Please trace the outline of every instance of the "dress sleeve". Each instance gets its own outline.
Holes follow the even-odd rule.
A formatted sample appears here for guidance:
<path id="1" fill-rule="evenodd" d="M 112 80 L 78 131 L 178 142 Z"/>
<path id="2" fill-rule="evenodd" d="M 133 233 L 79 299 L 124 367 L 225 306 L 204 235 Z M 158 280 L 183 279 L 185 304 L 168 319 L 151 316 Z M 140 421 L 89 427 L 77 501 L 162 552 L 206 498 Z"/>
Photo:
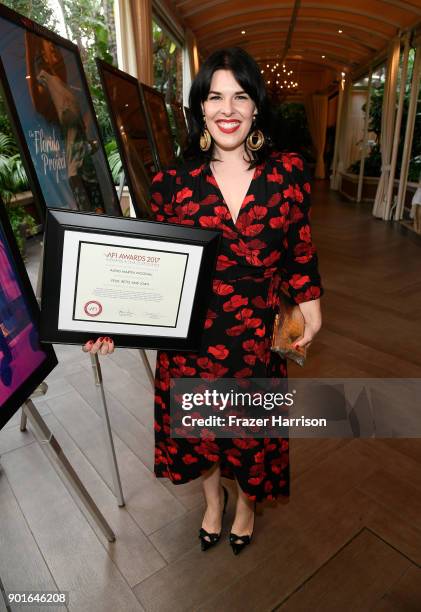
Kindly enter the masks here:
<path id="1" fill-rule="evenodd" d="M 310 178 L 308 168 L 303 158 L 292 153 L 290 157 L 291 169 L 291 180 L 289 190 L 292 200 L 289 212 L 288 227 L 286 238 L 286 254 L 282 271 L 282 288 L 296 304 L 320 298 L 324 293 L 318 268 L 318 258 L 316 248 L 312 241 L 310 221 L 311 217 Z"/>
<path id="2" fill-rule="evenodd" d="M 171 168 L 157 173 L 153 178 L 150 188 L 150 199 L 149 197 L 153 220 L 163 222 L 167 221 L 167 218 L 171 215 L 175 198 L 176 189 L 175 188 L 177 171 Z"/>

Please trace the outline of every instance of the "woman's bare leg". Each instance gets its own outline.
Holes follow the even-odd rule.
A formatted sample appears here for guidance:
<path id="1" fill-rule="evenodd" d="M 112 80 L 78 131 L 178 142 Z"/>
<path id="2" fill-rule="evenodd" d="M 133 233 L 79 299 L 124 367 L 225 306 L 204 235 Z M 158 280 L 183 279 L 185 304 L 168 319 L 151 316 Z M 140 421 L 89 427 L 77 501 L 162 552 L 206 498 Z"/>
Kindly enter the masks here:
<path id="1" fill-rule="evenodd" d="M 203 487 L 205 499 L 207 505 L 202 524 L 203 529 L 204 529 L 210 533 L 219 533 L 221 530 L 222 512 L 224 500 L 223 490 L 221 483 L 221 475 L 219 462 L 203 475 Z"/>
<path id="2" fill-rule="evenodd" d="M 236 512 L 233 525 L 232 524 L 231 532 L 237 535 L 252 535 L 254 524 L 254 502 L 250 500 L 242 490 L 237 481 L 236 480 L 238 495 L 236 508 Z"/>

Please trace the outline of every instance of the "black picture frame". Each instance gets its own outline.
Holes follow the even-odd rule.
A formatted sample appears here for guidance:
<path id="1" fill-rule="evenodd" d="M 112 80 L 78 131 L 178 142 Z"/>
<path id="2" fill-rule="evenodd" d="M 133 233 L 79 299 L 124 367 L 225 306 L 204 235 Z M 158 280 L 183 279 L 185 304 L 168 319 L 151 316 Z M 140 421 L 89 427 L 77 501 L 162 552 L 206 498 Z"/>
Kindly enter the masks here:
<path id="1" fill-rule="evenodd" d="M 192 113 L 190 108 L 186 106 L 184 106 L 184 113 L 186 120 L 188 131 L 191 132 L 192 130 Z"/>
<path id="2" fill-rule="evenodd" d="M 148 199 L 151 180 L 158 171 L 159 167 L 159 161 L 149 121 L 142 99 L 137 79 L 132 76 L 100 59 L 96 58 L 97 65 L 109 112 L 112 122 L 130 193 L 137 218 L 151 218 L 151 212 Z"/>
<path id="3" fill-rule="evenodd" d="M 145 109 L 149 120 L 159 160 L 160 169 L 176 164 L 176 152 L 169 118 L 164 95 L 154 88 L 140 82 L 140 88 Z"/>
<path id="4" fill-rule="evenodd" d="M 0 76 L 7 109 L 41 219 L 45 218 L 45 209 L 51 206 L 117 215 L 121 214 L 120 204 L 116 192 L 78 48 L 73 43 L 3 5 L 0 5 Z"/>
<path id="5" fill-rule="evenodd" d="M 198 350 L 212 285 L 212 281 L 221 235 L 219 231 L 127 218 L 83 214 L 70 211 L 49 209 L 46 224 L 41 313 L 41 341 L 82 345 L 88 340 L 103 336 L 112 337 L 117 347 L 181 350 Z M 114 290 L 132 293 L 132 286 L 103 284 L 103 269 L 112 282 L 127 283 L 134 278 L 134 285 L 149 284 L 136 282 L 139 278 L 127 274 L 144 274 L 152 269 L 129 264 L 125 267 L 124 261 L 130 258 L 140 260 L 143 252 L 150 251 L 167 258 L 164 271 L 172 280 L 174 272 L 174 255 L 185 256 L 186 267 L 179 274 L 181 290 L 179 299 L 172 285 L 159 286 L 159 291 L 175 301 L 177 311 L 174 324 L 152 323 L 160 314 L 152 312 L 151 323 L 143 324 L 111 320 L 110 311 L 118 312 L 118 317 L 132 316 L 131 303 L 122 298 L 114 302 L 109 296 Z M 87 275 L 89 279 L 89 291 L 79 295 L 80 287 Z M 92 248 L 99 253 L 99 264 L 93 263 Z M 136 255 L 126 255 L 127 250 L 136 251 Z M 83 253 L 89 247 L 90 251 L 84 260 Z M 153 288 L 153 286 L 145 290 L 149 297 Z M 152 303 L 147 307 L 152 311 L 157 307 Z M 97 320 L 98 315 L 105 320 Z M 127 258 L 121 263 L 121 257 Z"/>
<path id="6" fill-rule="evenodd" d="M 3 202 L 0 199 L 0 428 L 1 430 L 38 386 L 58 364 L 53 347 L 48 344 L 39 345 L 39 321 L 40 311 L 11 227 Z M 43 358 L 38 353 L 44 353 Z M 39 346 L 40 350 L 33 349 Z"/>
<path id="7" fill-rule="evenodd" d="M 171 110 L 174 120 L 177 136 L 178 142 L 182 151 L 184 150 L 187 144 L 189 133 L 188 135 L 188 131 L 186 119 L 184 114 L 183 107 L 180 103 L 176 102 L 172 102 L 170 105 Z"/>

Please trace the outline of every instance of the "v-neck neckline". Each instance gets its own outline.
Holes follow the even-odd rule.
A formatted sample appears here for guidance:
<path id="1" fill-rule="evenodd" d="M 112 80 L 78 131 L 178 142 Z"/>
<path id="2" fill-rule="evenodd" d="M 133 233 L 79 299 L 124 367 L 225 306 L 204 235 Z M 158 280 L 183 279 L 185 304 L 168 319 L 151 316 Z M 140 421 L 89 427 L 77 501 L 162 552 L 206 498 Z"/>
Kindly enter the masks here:
<path id="1" fill-rule="evenodd" d="M 235 222 L 230 209 L 227 203 L 220 187 L 211 167 L 211 163 L 208 164 L 209 172 L 219 193 L 220 193 L 221 199 L 227 210 L 229 215 L 230 220 L 233 226 L 237 229 L 237 223 L 241 213 L 247 201 L 253 182 L 257 175 L 257 170 L 258 166 L 254 167 L 254 171 L 247 190 L 245 194 L 240 207 L 237 214 Z"/>

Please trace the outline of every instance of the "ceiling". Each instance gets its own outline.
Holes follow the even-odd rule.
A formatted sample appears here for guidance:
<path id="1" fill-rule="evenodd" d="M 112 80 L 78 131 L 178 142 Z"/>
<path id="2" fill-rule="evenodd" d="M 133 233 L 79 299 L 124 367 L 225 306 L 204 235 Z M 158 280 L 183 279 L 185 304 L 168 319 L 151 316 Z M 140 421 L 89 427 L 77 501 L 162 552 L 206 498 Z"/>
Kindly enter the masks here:
<path id="1" fill-rule="evenodd" d="M 298 95 L 311 91 L 327 91 L 342 72 L 354 72 L 385 48 L 392 37 L 402 30 L 412 27 L 421 21 L 421 0 L 297 0 L 293 1 L 255 0 L 171 0 L 176 12 L 196 36 L 200 55 L 205 58 L 210 52 L 225 46 L 241 46 L 254 56 L 264 69 L 268 63 L 284 61 L 294 72 L 294 79 L 298 81 L 300 86 L 292 95 Z"/>

